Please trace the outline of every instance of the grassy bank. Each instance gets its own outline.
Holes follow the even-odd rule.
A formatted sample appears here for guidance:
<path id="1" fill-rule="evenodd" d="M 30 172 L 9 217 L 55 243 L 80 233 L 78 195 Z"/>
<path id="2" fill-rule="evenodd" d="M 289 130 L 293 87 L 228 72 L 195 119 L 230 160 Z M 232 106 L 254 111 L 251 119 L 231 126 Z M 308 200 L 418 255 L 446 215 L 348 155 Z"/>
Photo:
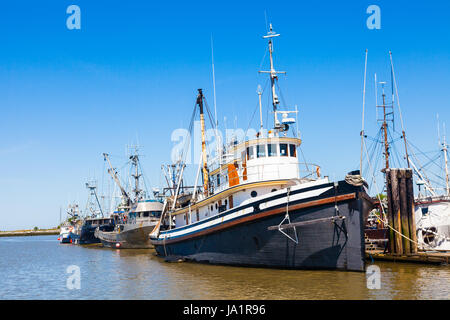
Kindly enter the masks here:
<path id="1" fill-rule="evenodd" d="M 59 229 L 39 229 L 37 230 L 26 230 L 6 231 L 0 231 L 0 237 L 23 236 L 29 236 L 50 235 L 57 235 L 61 232 L 60 231 Z"/>

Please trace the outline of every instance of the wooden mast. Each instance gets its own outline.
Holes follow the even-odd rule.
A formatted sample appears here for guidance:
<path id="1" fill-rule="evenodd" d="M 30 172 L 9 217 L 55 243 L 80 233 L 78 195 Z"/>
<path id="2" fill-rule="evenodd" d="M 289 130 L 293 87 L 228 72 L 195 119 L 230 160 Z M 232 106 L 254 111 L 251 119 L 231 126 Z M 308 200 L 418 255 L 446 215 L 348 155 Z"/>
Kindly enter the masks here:
<path id="1" fill-rule="evenodd" d="M 383 91 L 382 95 L 383 101 L 383 128 L 384 136 L 385 156 L 385 170 L 389 169 L 389 144 L 387 134 L 387 126 L 385 98 L 384 87 L 384 83 L 382 83 L 383 87 Z"/>
<path id="2" fill-rule="evenodd" d="M 207 165 L 206 143 L 205 124 L 204 116 L 203 103 L 203 96 L 202 89 L 198 89 L 197 103 L 200 109 L 201 134 L 202 142 L 202 151 L 203 173 L 203 178 L 204 192 L 205 196 L 209 196 L 209 177 Z"/>

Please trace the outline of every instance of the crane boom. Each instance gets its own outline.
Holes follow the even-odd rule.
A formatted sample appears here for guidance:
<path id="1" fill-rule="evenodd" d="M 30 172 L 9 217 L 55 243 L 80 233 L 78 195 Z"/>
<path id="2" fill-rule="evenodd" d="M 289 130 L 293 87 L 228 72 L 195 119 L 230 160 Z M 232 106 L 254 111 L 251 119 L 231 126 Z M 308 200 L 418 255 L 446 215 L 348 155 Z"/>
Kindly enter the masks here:
<path id="1" fill-rule="evenodd" d="M 110 169 L 109 167 L 108 172 L 112 177 L 115 182 L 119 188 L 123 197 L 124 197 L 127 202 L 128 205 L 130 205 L 132 201 L 125 189 L 123 188 L 117 175 L 117 173 L 115 169 L 112 166 L 107 153 L 103 153 L 104 159 L 104 160 L 108 162 Z"/>

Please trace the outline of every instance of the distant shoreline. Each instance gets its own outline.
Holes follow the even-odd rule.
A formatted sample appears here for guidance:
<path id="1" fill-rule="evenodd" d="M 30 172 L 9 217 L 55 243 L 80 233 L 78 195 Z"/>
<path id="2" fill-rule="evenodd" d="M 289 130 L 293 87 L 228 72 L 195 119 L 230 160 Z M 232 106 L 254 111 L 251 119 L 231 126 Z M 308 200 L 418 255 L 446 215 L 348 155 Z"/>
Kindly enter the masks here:
<path id="1" fill-rule="evenodd" d="M 60 229 L 45 229 L 41 230 L 35 230 L 37 231 L 31 230 L 27 230 L 7 231 L 0 231 L 0 237 L 24 236 L 29 236 L 50 235 L 59 235 L 60 231 Z"/>

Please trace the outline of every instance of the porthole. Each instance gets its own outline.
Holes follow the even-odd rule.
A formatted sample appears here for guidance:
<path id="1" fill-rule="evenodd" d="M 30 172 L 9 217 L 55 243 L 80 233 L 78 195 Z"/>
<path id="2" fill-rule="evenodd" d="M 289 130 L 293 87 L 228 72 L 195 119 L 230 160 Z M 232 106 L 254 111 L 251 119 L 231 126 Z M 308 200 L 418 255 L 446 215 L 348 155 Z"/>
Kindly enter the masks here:
<path id="1" fill-rule="evenodd" d="M 272 189 L 271 192 L 273 192 L 277 191 L 277 189 Z"/>
<path id="2" fill-rule="evenodd" d="M 218 208 L 218 204 L 216 202 L 215 206 L 216 210 Z"/>
<path id="3" fill-rule="evenodd" d="M 252 196 L 250 197 L 256 197 L 257 196 L 257 192 L 256 191 L 252 191 L 250 195 Z"/>

